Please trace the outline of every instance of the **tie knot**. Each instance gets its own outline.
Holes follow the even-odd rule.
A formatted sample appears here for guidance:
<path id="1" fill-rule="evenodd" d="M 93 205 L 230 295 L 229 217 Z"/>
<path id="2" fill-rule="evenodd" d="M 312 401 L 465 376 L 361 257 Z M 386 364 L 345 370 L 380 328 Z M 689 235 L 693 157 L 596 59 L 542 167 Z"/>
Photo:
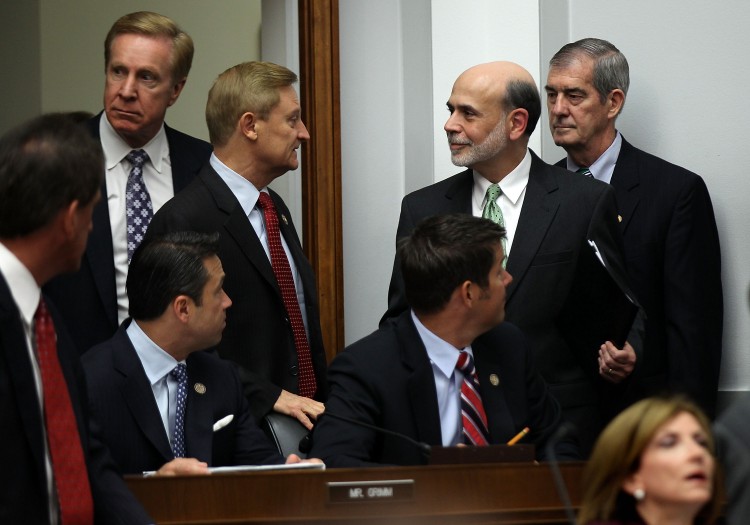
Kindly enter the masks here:
<path id="1" fill-rule="evenodd" d="M 258 206 L 265 210 L 266 209 L 270 210 L 274 210 L 275 208 L 273 201 L 269 194 L 265 192 L 260 192 L 258 200 Z"/>
<path id="2" fill-rule="evenodd" d="M 593 177 L 593 175 L 589 168 L 585 167 L 581 167 L 575 172 L 582 175 L 583 175 L 587 177 Z"/>
<path id="3" fill-rule="evenodd" d="M 39 321 L 48 318 L 50 315 L 43 297 L 41 297 L 36 312 L 35 310 L 34 319 L 35 321 Z"/>
<path id="4" fill-rule="evenodd" d="M 180 363 L 169 373 L 174 379 L 180 383 L 187 380 L 187 372 L 185 363 Z"/>
<path id="5" fill-rule="evenodd" d="M 486 195 L 486 200 L 489 204 L 489 202 L 493 202 L 502 194 L 502 190 L 500 188 L 498 184 L 494 183 L 487 188 Z"/>
<path id="6" fill-rule="evenodd" d="M 142 149 L 137 150 L 132 150 L 127 154 L 126 159 L 130 162 L 133 167 L 142 167 L 144 163 L 149 159 L 148 154 Z"/>
<path id="7" fill-rule="evenodd" d="M 456 364 L 456 368 L 462 372 L 466 375 L 471 375 L 474 371 L 474 364 L 472 356 L 466 351 L 461 351 Z"/>

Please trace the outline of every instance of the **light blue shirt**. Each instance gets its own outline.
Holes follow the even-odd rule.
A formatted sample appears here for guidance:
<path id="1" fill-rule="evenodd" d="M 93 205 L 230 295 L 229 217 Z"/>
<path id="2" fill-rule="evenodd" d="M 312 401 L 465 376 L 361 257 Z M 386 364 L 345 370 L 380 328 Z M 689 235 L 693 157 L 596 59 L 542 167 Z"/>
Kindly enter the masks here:
<path id="1" fill-rule="evenodd" d="M 621 148 L 622 142 L 622 137 L 618 130 L 614 141 L 610 146 L 592 165 L 588 167 L 594 178 L 609 184 L 611 180 Z M 568 155 L 567 160 L 567 169 L 571 171 L 576 171 L 580 168 Z"/>
<path id="2" fill-rule="evenodd" d="M 126 332 L 140 360 L 150 384 L 161 418 L 171 446 L 175 423 L 176 413 L 176 401 L 178 382 L 169 374 L 180 362 L 163 350 L 147 336 L 134 319 L 127 328 Z"/>
<path id="3" fill-rule="evenodd" d="M 423 325 L 412 310 L 411 316 L 420 337 L 426 349 L 432 368 L 435 382 L 441 427 L 442 441 L 443 446 L 454 446 L 462 442 L 462 427 L 460 398 L 461 386 L 464 378 L 462 373 L 455 368 L 461 350 L 467 351 L 473 357 L 471 346 L 459 350 L 433 333 Z"/>
<path id="4" fill-rule="evenodd" d="M 261 209 L 256 205 L 261 191 L 268 193 L 267 187 L 259 190 L 249 181 L 224 164 L 212 153 L 210 160 L 210 164 L 237 199 L 248 218 L 252 227 L 260 241 L 270 262 L 271 258 L 266 232 L 264 215 Z M 305 328 L 309 339 L 309 334 L 305 303 L 304 292 L 300 276 L 284 236 L 280 235 L 282 245 L 291 268 L 295 289 Z"/>

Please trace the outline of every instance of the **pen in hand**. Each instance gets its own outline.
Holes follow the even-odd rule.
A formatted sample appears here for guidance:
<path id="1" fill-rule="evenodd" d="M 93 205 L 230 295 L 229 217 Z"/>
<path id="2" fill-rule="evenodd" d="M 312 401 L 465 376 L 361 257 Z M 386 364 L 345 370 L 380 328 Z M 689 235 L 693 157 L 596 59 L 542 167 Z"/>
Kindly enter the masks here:
<path id="1" fill-rule="evenodd" d="M 507 445 L 510 446 L 514 445 L 524 437 L 529 431 L 529 427 L 524 427 L 520 432 L 507 442 Z"/>

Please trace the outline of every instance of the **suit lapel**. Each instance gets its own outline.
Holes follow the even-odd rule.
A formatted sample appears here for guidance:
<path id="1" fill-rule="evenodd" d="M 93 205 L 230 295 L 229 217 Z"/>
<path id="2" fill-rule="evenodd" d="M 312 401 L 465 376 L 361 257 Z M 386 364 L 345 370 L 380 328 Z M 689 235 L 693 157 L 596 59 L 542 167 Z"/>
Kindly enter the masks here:
<path id="1" fill-rule="evenodd" d="M 399 340 L 403 365 L 410 372 L 407 382 L 412 416 L 417 429 L 417 440 L 433 445 L 442 445 L 442 436 L 434 377 L 424 345 L 411 319 L 410 312 L 406 311 L 398 321 L 397 336 Z"/>
<path id="2" fill-rule="evenodd" d="M 186 451 L 188 456 L 212 464 L 212 447 L 213 427 L 211 401 L 217 392 L 213 392 L 216 385 L 209 385 L 203 370 L 195 365 L 195 361 L 189 357 L 187 361 L 188 377 L 188 395 L 186 407 L 185 428 Z M 204 389 L 194 387 L 199 383 L 205 387 Z M 202 390 L 202 394 L 197 391 Z"/>
<path id="3" fill-rule="evenodd" d="M 623 138 L 621 148 L 610 183 L 614 187 L 615 191 L 619 215 L 621 219 L 620 224 L 620 230 L 624 234 L 634 214 L 640 199 L 639 191 L 640 181 L 640 177 L 637 158 L 635 154 L 635 149 Z"/>
<path id="4" fill-rule="evenodd" d="M 198 152 L 186 146 L 184 142 L 179 140 L 176 132 L 171 128 L 165 124 L 164 126 L 169 148 L 174 194 L 176 194 L 187 186 L 204 164 L 203 160 L 198 156 Z"/>
<path id="5" fill-rule="evenodd" d="M 151 386 L 139 359 L 123 327 L 116 333 L 114 341 L 118 348 L 113 352 L 115 369 L 126 378 L 122 386 L 122 396 L 142 432 L 163 457 L 165 462 L 172 460 L 173 455 L 164 426 L 153 395 Z"/>
<path id="6" fill-rule="evenodd" d="M 516 290 L 522 281 L 553 221 L 559 207 L 558 186 L 548 167 L 532 152 L 532 162 L 525 197 L 507 264 L 507 270 L 513 277 L 513 282 L 508 286 L 506 304 L 511 301 Z"/>
<path id="7" fill-rule="evenodd" d="M 30 358 L 27 349 L 27 344 L 20 313 L 13 299 L 2 274 L 0 274 L 0 352 L 5 353 L 5 360 L 8 365 L 7 378 L 0 376 L 0 380 L 9 380 L 12 384 L 12 389 L 17 400 L 17 408 L 34 461 L 34 470 L 43 493 L 47 493 L 45 468 L 42 452 L 45 446 L 43 438 L 42 421 L 42 412 L 35 386 Z"/>
<path id="8" fill-rule="evenodd" d="M 213 195 L 218 208 L 228 216 L 223 226 L 244 255 L 269 284 L 274 288 L 280 298 L 281 294 L 269 260 L 260 241 L 254 231 L 238 200 L 215 171 L 208 165 L 200 172 L 199 176 Z"/>
<path id="9" fill-rule="evenodd" d="M 473 173 L 470 169 L 459 174 L 454 183 L 449 187 L 445 193 L 445 202 L 439 209 L 439 213 L 459 213 L 472 214 L 472 194 L 474 182 Z"/>
<path id="10" fill-rule="evenodd" d="M 504 440 L 506 436 L 513 436 L 516 428 L 507 402 L 506 385 L 502 363 L 502 357 L 504 349 L 487 347 L 480 336 L 472 345 L 476 368 L 480 384 L 480 389 L 482 400 L 488 419 L 489 429 L 493 444 L 502 444 L 501 440 Z M 489 377 L 494 375 L 499 381 L 495 387 Z"/>

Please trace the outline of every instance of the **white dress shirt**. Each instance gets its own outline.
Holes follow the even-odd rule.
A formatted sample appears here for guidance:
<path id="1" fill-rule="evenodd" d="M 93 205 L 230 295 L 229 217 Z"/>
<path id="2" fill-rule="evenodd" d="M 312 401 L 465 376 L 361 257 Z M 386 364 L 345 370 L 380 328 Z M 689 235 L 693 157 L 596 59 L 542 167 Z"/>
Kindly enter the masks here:
<path id="1" fill-rule="evenodd" d="M 527 149 L 526 154 L 518 166 L 501 180 L 498 184 L 503 193 L 497 198 L 497 203 L 502 211 L 505 225 L 507 241 L 507 253 L 503 254 L 508 258 L 510 254 L 525 196 L 526 187 L 528 183 L 531 164 L 531 154 Z M 473 174 L 474 182 L 472 197 L 472 214 L 477 217 L 481 217 L 485 204 L 486 191 L 492 183 L 474 170 Z"/>
<path id="2" fill-rule="evenodd" d="M 99 126 L 100 138 L 105 158 L 105 179 L 107 194 L 107 201 L 113 245 L 118 312 L 118 324 L 128 317 L 128 301 L 125 287 L 128 269 L 126 204 L 125 193 L 126 184 L 131 168 L 130 162 L 125 158 L 132 149 L 114 130 L 106 117 L 106 113 L 102 113 Z M 174 191 L 168 142 L 163 124 L 154 138 L 141 148 L 147 152 L 149 159 L 143 166 L 143 180 L 150 195 L 154 214 L 160 209 L 162 205 L 174 196 Z"/>

